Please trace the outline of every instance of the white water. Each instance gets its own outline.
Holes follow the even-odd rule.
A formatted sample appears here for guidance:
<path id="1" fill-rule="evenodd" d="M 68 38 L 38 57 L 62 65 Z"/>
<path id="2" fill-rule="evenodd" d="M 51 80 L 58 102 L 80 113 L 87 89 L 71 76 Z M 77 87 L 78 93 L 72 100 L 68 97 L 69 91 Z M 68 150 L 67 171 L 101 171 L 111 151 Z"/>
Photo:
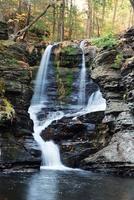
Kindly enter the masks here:
<path id="1" fill-rule="evenodd" d="M 37 74 L 36 82 L 35 86 L 34 93 L 32 100 L 32 105 L 35 104 L 40 104 L 42 102 L 47 102 L 46 86 L 47 80 L 47 76 L 48 68 L 50 60 L 51 52 L 53 46 L 51 45 L 49 45 L 46 49 L 41 60 L 40 66 Z"/>
<path id="2" fill-rule="evenodd" d="M 42 58 L 40 66 L 38 72 L 36 80 L 35 88 L 34 93 L 29 110 L 30 118 L 33 120 L 34 124 L 34 131 L 33 135 L 41 150 L 42 154 L 42 164 L 41 168 L 45 169 L 49 169 L 68 170 L 71 169 L 66 167 L 62 164 L 60 157 L 60 154 L 58 146 L 52 141 L 49 141 L 45 142 L 40 135 L 42 131 L 46 129 L 53 121 L 62 119 L 64 116 L 67 117 L 74 117 L 76 118 L 82 115 L 93 112 L 98 111 L 104 111 L 106 108 L 106 102 L 101 93 L 99 90 L 94 93 L 90 96 L 87 107 L 85 104 L 85 85 L 86 69 L 85 64 L 84 47 L 84 43 L 85 42 L 81 43 L 81 48 L 83 48 L 83 57 L 82 64 L 83 64 L 81 72 L 80 91 L 79 98 L 80 96 L 80 102 L 82 106 L 81 110 L 78 112 L 71 114 L 70 113 L 64 114 L 62 111 L 50 112 L 48 114 L 42 121 L 38 119 L 38 116 L 40 112 L 44 112 L 41 110 L 47 107 L 47 95 L 46 91 L 47 87 L 47 79 L 48 69 L 50 61 L 50 57 L 53 45 L 49 45 L 46 49 Z"/>
<path id="3" fill-rule="evenodd" d="M 66 114 L 66 117 L 73 117 L 73 119 L 77 119 L 77 117 L 79 117 L 83 115 L 85 115 L 89 113 L 100 111 L 105 111 L 106 109 L 106 101 L 102 96 L 102 92 L 101 94 L 100 90 L 97 91 L 93 93 L 92 94 L 89 98 L 87 106 L 85 106 L 79 111 L 75 113 L 71 114 Z"/>
<path id="4" fill-rule="evenodd" d="M 47 80 L 47 74 L 50 61 L 50 58 L 53 45 L 49 45 L 46 49 L 42 58 L 40 66 L 38 72 L 37 76 L 36 81 L 33 98 L 32 97 L 31 105 L 29 109 L 30 118 L 33 120 L 34 124 L 34 132 L 33 134 L 34 138 L 40 147 L 42 154 L 42 168 L 46 166 L 47 168 L 58 169 L 64 169 L 66 168 L 61 162 L 59 150 L 58 146 L 56 144 L 55 145 L 53 141 L 45 142 L 40 135 L 43 129 L 44 131 L 53 121 L 61 119 L 64 115 L 64 113 L 59 111 L 49 113 L 47 117 L 42 121 L 39 120 L 38 117 L 37 118 L 39 111 L 40 113 L 45 106 L 46 108 L 47 98 L 46 88 Z"/>
<path id="5" fill-rule="evenodd" d="M 85 42 L 84 40 L 80 43 L 80 47 L 82 51 L 82 67 L 80 73 L 80 80 L 79 93 L 78 98 L 79 96 L 78 103 L 79 105 L 83 107 L 84 105 L 85 107 L 85 95 L 86 91 L 85 93 L 86 89 L 86 64 L 85 59 L 84 46 Z"/>
<path id="6" fill-rule="evenodd" d="M 62 169 L 67 169 L 61 162 L 59 150 L 58 146 L 52 141 L 45 142 L 40 135 L 43 129 L 44 131 L 52 122 L 56 120 L 60 120 L 64 115 L 64 113 L 59 111 L 55 112 L 53 112 L 49 113 L 46 119 L 45 119 L 41 122 L 38 120 L 37 115 L 41 110 L 44 106 L 43 104 L 38 104 L 40 105 L 31 105 L 29 109 L 30 117 L 33 120 L 34 124 L 34 135 L 33 133 L 34 138 L 38 144 L 41 150 L 42 154 L 42 164 L 41 168 L 57 169 L 64 170 Z"/>

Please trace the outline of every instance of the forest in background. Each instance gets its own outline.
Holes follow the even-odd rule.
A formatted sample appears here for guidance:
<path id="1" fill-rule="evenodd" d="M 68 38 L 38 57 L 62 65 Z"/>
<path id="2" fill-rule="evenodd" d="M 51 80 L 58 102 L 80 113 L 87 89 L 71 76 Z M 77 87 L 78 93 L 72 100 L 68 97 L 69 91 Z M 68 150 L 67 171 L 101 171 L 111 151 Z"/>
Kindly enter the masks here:
<path id="1" fill-rule="evenodd" d="M 133 0 L 85 0 L 85 6 L 80 9 L 76 4 L 75 0 L 59 0 L 55 1 L 41 0 L 0 0 L 0 21 L 6 21 L 9 26 L 9 30 L 10 34 L 15 34 L 20 30 L 27 26 L 37 17 L 46 10 L 45 15 L 39 18 L 34 25 L 30 27 L 30 32 L 35 34 L 35 32 L 45 40 L 50 41 L 61 41 L 66 40 L 90 38 L 94 37 L 98 37 L 106 35 L 119 33 L 124 30 L 134 25 L 134 10 L 133 6 L 134 4 Z M 47 10 L 47 6 L 49 6 Z M 52 4 L 50 3 L 55 2 Z"/>

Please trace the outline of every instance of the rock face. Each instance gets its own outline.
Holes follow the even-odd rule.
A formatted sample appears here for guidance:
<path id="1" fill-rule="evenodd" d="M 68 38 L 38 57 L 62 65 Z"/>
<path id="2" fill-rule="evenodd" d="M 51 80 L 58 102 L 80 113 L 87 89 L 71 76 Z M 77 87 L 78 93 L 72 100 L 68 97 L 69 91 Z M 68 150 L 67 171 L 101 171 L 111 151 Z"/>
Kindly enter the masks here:
<path id="1" fill-rule="evenodd" d="M 91 71 L 91 75 L 94 80 L 99 84 L 107 101 L 107 108 L 105 113 L 105 117 L 102 124 L 106 124 L 108 127 L 107 137 L 111 138 L 109 144 L 105 147 L 99 151 L 94 154 L 89 156 L 81 162 L 80 166 L 85 169 L 89 169 L 93 168 L 97 170 L 108 169 L 111 171 L 121 174 L 127 174 L 131 175 L 134 174 L 134 114 L 133 110 L 134 104 L 134 94 L 133 90 L 134 80 L 134 61 L 133 57 L 134 53 L 132 45 L 134 41 L 134 36 L 132 35 L 133 29 L 132 29 L 125 33 L 123 40 L 120 45 L 116 50 L 113 56 L 113 50 L 105 51 L 99 53 L 95 60 Z M 121 69 L 114 69 L 113 65 L 115 56 L 119 51 L 122 53 L 123 57 L 121 61 Z M 133 51 L 132 55 L 128 54 L 128 47 Z M 111 59 L 104 59 L 104 55 L 110 56 Z M 113 62 L 110 61 L 113 60 Z"/>
<path id="2" fill-rule="evenodd" d="M 80 42 L 79 44 L 71 42 L 64 42 L 56 46 L 55 47 L 53 51 L 54 56 L 54 60 L 55 64 L 59 64 L 60 67 L 73 68 L 77 68 L 81 65 L 82 57 L 82 50 L 80 48 Z M 85 57 L 86 65 L 89 66 L 91 62 L 95 57 L 97 52 L 97 48 L 88 44 L 84 44 L 86 45 L 85 48 L 84 53 L 85 51 Z"/>
<path id="3" fill-rule="evenodd" d="M 1 22 L 0 20 L 0 40 L 7 40 L 8 38 L 8 27 L 6 23 L 5 22 Z"/>
<path id="4" fill-rule="evenodd" d="M 31 78 L 31 73 L 30 69 L 27 64 L 23 61 L 23 67 L 17 59 L 19 57 L 15 56 L 15 50 L 13 55 L 9 54 L 10 50 L 4 47 L 3 48 L 0 52 L 0 56 L 4 59 L 1 59 L 0 64 L 0 80 L 2 90 L 0 95 L 1 103 L 3 101 L 7 102 L 0 110 L 0 115 L 4 112 L 5 114 L 4 121 L 1 117 L 0 124 L 0 171 L 7 170 L 11 169 L 18 170 L 32 169 L 39 168 L 41 160 L 40 157 L 40 152 L 37 147 L 32 135 L 33 127 L 32 121 L 30 120 L 28 112 L 28 108 L 30 104 L 31 94 L 32 96 L 32 91 L 30 86 Z M 14 111 L 13 115 L 10 114 L 8 118 L 7 115 L 9 112 Z M 12 111 L 11 108 L 14 110 Z M 24 57 L 24 55 L 21 56 Z"/>
<path id="5" fill-rule="evenodd" d="M 104 147 L 108 142 L 106 133 L 107 127 L 106 125 L 102 127 L 101 122 L 104 117 L 104 112 L 98 112 L 94 113 L 88 114 L 87 115 L 80 117 L 76 119 L 68 118 L 64 117 L 64 118 L 56 122 L 56 121 L 52 123 L 49 127 L 42 132 L 42 136 L 46 142 L 48 140 L 53 140 L 60 146 L 60 150 L 63 163 L 71 167 L 79 167 L 80 161 L 87 157 L 90 154 L 92 154 L 96 152 L 100 149 Z"/>

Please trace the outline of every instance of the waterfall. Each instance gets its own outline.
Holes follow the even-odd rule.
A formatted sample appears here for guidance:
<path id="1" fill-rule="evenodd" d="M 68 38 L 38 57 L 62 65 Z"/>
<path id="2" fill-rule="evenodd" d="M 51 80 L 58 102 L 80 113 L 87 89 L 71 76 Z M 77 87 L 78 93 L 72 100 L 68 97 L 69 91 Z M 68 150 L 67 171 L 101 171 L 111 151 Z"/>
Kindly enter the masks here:
<path id="1" fill-rule="evenodd" d="M 85 100 L 86 78 L 86 68 L 85 64 L 84 45 L 84 41 L 82 41 L 80 46 L 82 50 L 83 53 L 82 58 L 82 67 L 80 75 L 79 100 L 79 105 L 81 105 L 78 112 L 74 111 L 74 113 L 73 113 L 69 111 L 66 114 L 62 111 L 53 111 L 51 109 L 48 113 L 48 110 L 49 106 L 48 105 L 49 97 L 47 88 L 48 84 L 48 72 L 50 67 L 51 50 L 52 52 L 53 45 L 49 45 L 46 49 L 42 57 L 42 58 L 35 83 L 34 95 L 33 96 L 29 110 L 30 117 L 33 121 L 34 125 L 34 131 L 33 135 L 41 150 L 42 154 L 42 164 L 41 168 L 45 169 L 47 168 L 52 169 L 65 170 L 69 170 L 70 168 L 65 167 L 62 163 L 60 158 L 60 154 L 58 146 L 52 141 L 44 141 L 41 136 L 42 131 L 44 130 L 54 121 L 62 119 L 64 117 L 76 117 L 92 112 L 105 110 L 106 108 L 106 102 L 101 93 L 99 90 L 93 93 L 90 97 L 87 105 L 85 104 Z M 40 114 L 44 116 L 40 118 Z"/>
<path id="2" fill-rule="evenodd" d="M 102 92 L 101 94 L 100 90 L 95 91 L 97 92 L 91 93 L 93 94 L 89 97 L 88 104 L 85 106 L 79 111 L 75 113 L 71 114 L 66 114 L 66 117 L 73 117 L 73 119 L 77 119 L 76 118 L 89 113 L 101 111 L 105 111 L 106 109 L 106 101 L 102 96 Z"/>
<path id="3" fill-rule="evenodd" d="M 51 51 L 53 46 L 51 45 L 49 45 L 46 49 L 41 60 L 40 66 L 38 72 L 37 76 L 36 81 L 34 92 L 34 94 L 32 100 L 32 104 L 40 104 L 42 101 L 45 102 L 47 101 L 46 89 L 47 77 L 47 73 L 50 60 Z"/>
<path id="4" fill-rule="evenodd" d="M 49 45 L 46 49 L 43 55 L 38 72 L 35 86 L 34 93 L 29 110 L 30 117 L 33 121 L 34 125 L 34 131 L 33 135 L 41 150 L 42 154 L 42 168 L 60 169 L 64 169 L 66 168 L 61 162 L 59 150 L 58 146 L 52 141 L 46 142 L 42 139 L 41 135 L 40 135 L 42 131 L 46 129 L 53 121 L 61 119 L 64 115 L 64 113 L 59 111 L 49 113 L 46 118 L 42 120 L 42 121 L 38 119 L 38 114 L 46 107 L 47 99 L 47 91 L 46 93 L 47 85 L 47 79 L 48 69 L 50 62 L 50 57 L 53 46 Z"/>
<path id="5" fill-rule="evenodd" d="M 86 83 L 86 64 L 85 59 L 84 46 L 85 42 L 84 40 L 80 43 L 80 47 L 82 51 L 82 65 L 80 73 L 80 80 L 79 91 L 78 100 L 78 104 L 83 107 L 84 105 L 85 107 L 85 97 Z"/>
<path id="6" fill-rule="evenodd" d="M 52 141 L 49 141 L 45 142 L 40 135 L 43 129 L 44 131 L 52 122 L 56 120 L 60 120 L 64 115 L 64 113 L 59 111 L 55 112 L 49 113 L 46 119 L 42 120 L 44 121 L 40 123 L 40 121 L 37 116 L 38 116 L 38 114 L 41 110 L 43 107 L 43 105 L 41 104 L 37 106 L 35 105 L 31 105 L 29 109 L 30 117 L 33 120 L 34 124 L 34 132 L 33 134 L 34 138 L 38 144 L 41 150 L 42 154 L 42 164 L 41 168 L 58 169 L 66 169 L 66 168 L 61 162 L 59 150 L 58 146 Z"/>

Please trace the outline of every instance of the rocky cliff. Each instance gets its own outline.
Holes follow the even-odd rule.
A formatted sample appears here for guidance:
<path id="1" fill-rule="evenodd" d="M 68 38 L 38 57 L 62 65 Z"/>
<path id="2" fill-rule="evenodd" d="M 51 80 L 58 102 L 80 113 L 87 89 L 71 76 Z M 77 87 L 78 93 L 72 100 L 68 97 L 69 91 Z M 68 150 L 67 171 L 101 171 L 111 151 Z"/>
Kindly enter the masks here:
<path id="1" fill-rule="evenodd" d="M 30 86 L 31 80 L 31 71 L 29 67 L 28 63 L 26 63 L 26 55 L 23 44 L 18 44 L 8 41 L 2 41 L 1 39 L 0 44 L 0 104 L 0 171 L 13 169 L 16 170 L 20 170 L 39 168 L 41 160 L 40 157 L 40 153 L 34 140 L 32 135 L 33 127 L 32 121 L 30 120 L 28 112 L 28 108 L 30 104 L 30 100 L 32 95 L 32 90 Z"/>
<path id="2" fill-rule="evenodd" d="M 107 137 L 109 138 L 109 142 L 107 146 L 96 153 L 89 156 L 82 161 L 81 160 L 80 166 L 85 169 L 89 169 L 93 168 L 97 170 L 102 170 L 106 169 L 120 174 L 125 174 L 134 175 L 134 87 L 134 28 L 130 28 L 126 33 L 122 35 L 116 48 L 108 50 L 103 50 L 99 52 L 94 61 L 92 65 L 91 72 L 91 76 L 99 85 L 107 102 L 107 108 L 105 112 L 105 116 L 103 120 L 102 124 L 108 126 L 107 133 Z M 117 57 L 118 59 L 121 54 L 119 61 L 117 63 Z"/>

